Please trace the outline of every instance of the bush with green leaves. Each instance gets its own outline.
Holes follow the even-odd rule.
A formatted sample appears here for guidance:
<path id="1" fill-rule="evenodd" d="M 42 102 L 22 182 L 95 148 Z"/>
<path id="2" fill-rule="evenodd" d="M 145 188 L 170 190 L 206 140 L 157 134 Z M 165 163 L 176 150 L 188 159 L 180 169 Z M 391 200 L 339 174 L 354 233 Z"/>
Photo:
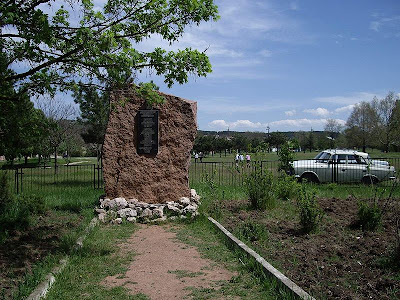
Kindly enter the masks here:
<path id="1" fill-rule="evenodd" d="M 316 191 L 305 186 L 307 185 L 302 185 L 298 197 L 297 201 L 297 205 L 299 210 L 300 224 L 302 226 L 302 230 L 306 233 L 316 232 L 324 214 L 320 208 L 317 201 L 316 196 Z"/>
<path id="2" fill-rule="evenodd" d="M 275 186 L 275 190 L 277 198 L 283 200 L 288 200 L 293 198 L 297 193 L 299 189 L 299 185 L 296 180 L 293 176 L 290 176 L 284 173 L 282 173 L 277 179 Z"/>
<path id="3" fill-rule="evenodd" d="M 263 171 L 260 166 L 256 166 L 250 174 L 246 176 L 245 183 L 246 189 L 251 205 L 255 209 L 261 209 L 259 210 L 271 209 L 275 207 L 275 202 L 274 183 L 273 174 L 268 170 Z"/>
<path id="4" fill-rule="evenodd" d="M 377 202 L 373 201 L 372 203 L 368 203 L 365 201 L 360 201 L 359 203 L 358 216 L 358 220 L 363 230 L 372 231 L 376 230 L 379 226 L 381 224 L 382 218 L 382 211 Z"/>
<path id="5" fill-rule="evenodd" d="M 278 170 L 281 171 L 285 172 L 287 174 L 291 173 L 291 172 L 293 168 L 292 164 L 294 159 L 294 153 L 290 150 L 291 146 L 291 142 L 287 141 L 281 145 L 281 147 L 278 153 L 279 163 Z"/>
<path id="6" fill-rule="evenodd" d="M 241 239 L 245 239 L 251 242 L 260 241 L 266 241 L 268 238 L 268 232 L 265 225 L 251 220 L 247 220 L 238 226 L 238 229 L 236 229 L 235 234 Z"/>

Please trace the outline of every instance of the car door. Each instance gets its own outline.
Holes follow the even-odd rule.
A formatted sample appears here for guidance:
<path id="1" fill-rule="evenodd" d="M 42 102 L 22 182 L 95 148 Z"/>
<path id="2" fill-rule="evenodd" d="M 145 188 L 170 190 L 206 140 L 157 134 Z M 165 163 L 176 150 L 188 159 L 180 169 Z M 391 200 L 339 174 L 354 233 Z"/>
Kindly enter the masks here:
<path id="1" fill-rule="evenodd" d="M 347 174 L 348 168 L 347 169 L 346 158 L 347 160 L 346 154 L 336 154 L 332 156 L 330 163 L 332 178 L 332 182 L 342 183 L 343 182 L 347 182 L 348 178 Z"/>
<path id="2" fill-rule="evenodd" d="M 351 154 L 347 155 L 347 161 L 345 175 L 345 181 L 348 182 L 360 182 L 363 177 L 367 172 L 367 164 L 363 158 L 357 155 L 356 155 Z"/>
<path id="3" fill-rule="evenodd" d="M 320 182 L 331 182 L 332 178 L 331 166 L 328 162 L 330 158 L 331 154 L 325 152 L 317 159 L 315 159 L 314 164 L 312 171 L 316 173 L 318 176 Z"/>

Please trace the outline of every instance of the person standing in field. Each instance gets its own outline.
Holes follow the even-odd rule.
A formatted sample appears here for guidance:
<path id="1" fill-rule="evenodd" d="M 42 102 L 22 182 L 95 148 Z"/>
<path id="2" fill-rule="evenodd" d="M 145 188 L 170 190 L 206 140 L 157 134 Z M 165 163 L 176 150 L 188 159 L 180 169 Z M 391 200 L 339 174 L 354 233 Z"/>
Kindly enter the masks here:
<path id="1" fill-rule="evenodd" d="M 239 159 L 241 164 L 243 164 L 244 160 L 244 158 L 243 154 L 240 154 Z"/>
<path id="2" fill-rule="evenodd" d="M 199 154 L 197 153 L 196 152 L 194 156 L 195 160 L 195 162 L 196 164 L 199 157 Z"/>
<path id="3" fill-rule="evenodd" d="M 235 157 L 236 168 L 237 166 L 238 168 L 239 157 L 239 153 L 237 153 Z"/>
<path id="4" fill-rule="evenodd" d="M 251 158 L 250 154 L 246 154 L 246 157 L 247 167 L 250 167 Z"/>

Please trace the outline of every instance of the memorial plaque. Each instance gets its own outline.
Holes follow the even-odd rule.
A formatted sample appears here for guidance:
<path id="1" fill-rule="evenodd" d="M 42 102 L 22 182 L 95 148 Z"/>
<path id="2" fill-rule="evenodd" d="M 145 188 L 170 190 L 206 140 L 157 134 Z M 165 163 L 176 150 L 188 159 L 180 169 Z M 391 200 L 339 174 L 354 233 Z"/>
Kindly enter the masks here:
<path id="1" fill-rule="evenodd" d="M 137 143 L 137 154 L 145 154 L 156 155 L 158 152 L 158 146 L 159 142 L 158 135 L 158 122 L 159 110 L 139 110 L 137 115 L 138 117 L 137 122 L 138 120 L 137 126 L 138 130 Z"/>

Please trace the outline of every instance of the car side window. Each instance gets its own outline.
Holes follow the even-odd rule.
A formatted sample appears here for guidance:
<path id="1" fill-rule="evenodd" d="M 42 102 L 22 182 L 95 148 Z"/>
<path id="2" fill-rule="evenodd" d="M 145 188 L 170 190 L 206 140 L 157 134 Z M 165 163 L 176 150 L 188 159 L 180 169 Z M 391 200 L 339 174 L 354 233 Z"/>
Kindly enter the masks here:
<path id="1" fill-rule="evenodd" d="M 330 154 L 326 152 L 322 152 L 319 156 L 317 160 L 317 162 L 323 163 L 327 163 L 331 155 Z"/>
<path id="2" fill-rule="evenodd" d="M 355 155 L 348 155 L 348 164 L 359 164 L 359 159 L 358 162 L 356 158 Z"/>
<path id="3" fill-rule="evenodd" d="M 346 164 L 346 155 L 342 154 L 339 154 L 337 158 L 337 163 L 340 164 Z"/>

